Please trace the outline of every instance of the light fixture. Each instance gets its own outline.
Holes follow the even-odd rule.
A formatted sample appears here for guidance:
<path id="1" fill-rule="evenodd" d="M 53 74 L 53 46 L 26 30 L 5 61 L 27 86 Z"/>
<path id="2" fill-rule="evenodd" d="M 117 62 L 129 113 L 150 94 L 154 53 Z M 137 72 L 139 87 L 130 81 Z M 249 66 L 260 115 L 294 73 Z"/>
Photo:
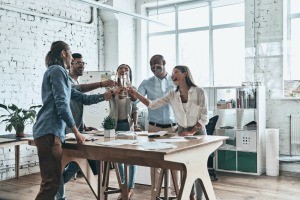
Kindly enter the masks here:
<path id="1" fill-rule="evenodd" d="M 90 6 L 105 10 L 115 13 L 119 14 L 119 13 L 131 16 L 137 19 L 147 20 L 145 21 L 156 23 L 162 25 L 166 25 L 160 22 L 149 18 L 138 14 L 124 11 L 102 3 L 91 0 L 73 0 Z"/>

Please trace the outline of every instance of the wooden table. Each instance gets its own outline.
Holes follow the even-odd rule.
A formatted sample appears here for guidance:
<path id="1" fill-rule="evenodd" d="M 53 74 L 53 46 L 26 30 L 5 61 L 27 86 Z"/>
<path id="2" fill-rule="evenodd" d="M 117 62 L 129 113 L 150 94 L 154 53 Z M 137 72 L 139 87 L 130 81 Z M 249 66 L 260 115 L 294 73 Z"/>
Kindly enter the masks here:
<path id="1" fill-rule="evenodd" d="M 198 177 L 202 180 L 204 187 L 203 191 L 206 198 L 212 200 L 216 199 L 212 184 L 207 169 L 207 161 L 210 154 L 218 148 L 227 137 L 219 136 L 203 136 L 203 139 L 193 140 L 189 140 L 185 142 L 172 143 L 177 146 L 176 148 L 161 150 L 144 150 L 141 146 L 137 145 L 105 146 L 97 144 L 104 141 L 115 140 L 115 138 L 112 139 L 100 137 L 95 141 L 80 145 L 75 142 L 66 142 L 63 146 L 63 153 L 62 166 L 64 166 L 71 161 L 77 162 L 82 171 L 87 182 L 97 199 L 104 199 L 104 191 L 105 189 L 102 184 L 103 176 L 99 172 L 98 181 L 91 171 L 87 162 L 86 159 L 90 159 L 97 160 L 145 166 L 157 168 L 161 168 L 164 170 L 177 170 L 181 171 L 181 184 L 179 188 L 178 199 L 184 200 L 189 199 L 190 192 L 194 182 Z M 136 139 L 140 142 L 146 142 L 150 140 L 145 136 L 131 136 L 132 139 Z M 151 199 L 153 200 L 160 195 L 156 192 L 152 192 Z M 126 200 L 128 190 L 126 188 L 121 188 Z M 159 192 L 159 188 L 151 188 Z M 121 137 L 125 139 L 130 139 L 128 138 Z M 161 188 L 161 185 L 156 186 Z"/>
<path id="2" fill-rule="evenodd" d="M 23 144 L 28 144 L 28 138 L 29 140 L 32 136 L 33 135 L 28 135 L 26 134 L 24 138 L 20 138 L 15 136 L 15 134 L 8 134 L 4 135 L 0 135 L 0 146 L 1 148 L 6 147 L 14 146 L 15 148 L 15 178 L 17 179 L 19 178 L 20 160 L 20 145 Z"/>

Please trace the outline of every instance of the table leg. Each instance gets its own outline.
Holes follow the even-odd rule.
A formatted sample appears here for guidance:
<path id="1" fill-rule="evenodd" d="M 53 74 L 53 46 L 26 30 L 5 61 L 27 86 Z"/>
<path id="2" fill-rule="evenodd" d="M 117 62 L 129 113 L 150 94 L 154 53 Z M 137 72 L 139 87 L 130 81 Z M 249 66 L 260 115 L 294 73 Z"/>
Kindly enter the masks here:
<path id="1" fill-rule="evenodd" d="M 168 196 L 169 184 L 169 171 L 168 169 L 164 169 L 164 199 L 167 200 L 168 200 Z"/>
<path id="2" fill-rule="evenodd" d="M 64 168 L 69 162 L 73 161 L 77 163 L 83 174 L 83 175 L 96 198 L 97 199 L 99 200 L 100 198 L 103 199 L 104 197 L 104 193 L 102 185 L 100 181 L 102 180 L 101 177 L 97 180 L 97 179 L 94 175 L 87 161 L 87 159 L 73 157 L 71 152 L 64 151 L 63 153 L 62 160 L 61 165 L 62 163 L 62 171 Z M 100 173 L 98 174 L 103 174 L 101 173 Z M 99 192 L 100 190 L 100 194 Z"/>
<path id="3" fill-rule="evenodd" d="M 19 177 L 20 160 L 20 145 L 15 145 L 15 178 L 18 179 Z"/>
<path id="4" fill-rule="evenodd" d="M 200 152 L 201 156 L 195 156 L 195 154 L 188 154 L 190 155 L 178 153 L 173 157 L 178 157 L 182 158 L 186 168 L 182 172 L 182 178 L 180 190 L 178 195 L 179 199 L 188 199 L 190 195 L 191 190 L 193 186 L 194 181 L 198 178 L 202 181 L 202 189 L 206 199 L 213 200 L 217 199 L 216 198 L 213 188 L 212 183 L 209 176 L 207 165 L 207 161 L 210 154 L 219 147 L 222 143 L 223 142 L 217 142 L 205 146 L 200 148 L 195 149 L 196 152 Z"/>

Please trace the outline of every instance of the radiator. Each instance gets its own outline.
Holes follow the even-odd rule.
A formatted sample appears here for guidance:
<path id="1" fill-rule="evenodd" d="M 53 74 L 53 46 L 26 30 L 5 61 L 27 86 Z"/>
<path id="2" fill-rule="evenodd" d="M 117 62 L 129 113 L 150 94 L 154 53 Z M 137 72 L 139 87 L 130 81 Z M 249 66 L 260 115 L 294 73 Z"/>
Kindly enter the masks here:
<path id="1" fill-rule="evenodd" d="M 300 115 L 291 115 L 291 122 L 290 120 L 291 126 L 290 126 L 291 128 L 291 144 L 300 144 Z"/>

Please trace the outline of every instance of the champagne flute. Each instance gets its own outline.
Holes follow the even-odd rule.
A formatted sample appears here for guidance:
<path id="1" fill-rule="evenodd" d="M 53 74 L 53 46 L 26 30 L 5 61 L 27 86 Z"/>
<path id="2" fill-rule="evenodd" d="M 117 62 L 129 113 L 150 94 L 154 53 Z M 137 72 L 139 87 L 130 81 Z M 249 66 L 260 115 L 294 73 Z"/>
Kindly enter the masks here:
<path id="1" fill-rule="evenodd" d="M 127 87 L 131 85 L 130 78 L 129 79 L 129 75 L 130 74 L 126 73 L 122 75 L 121 75 L 120 79 L 121 85 L 122 87 L 126 87 L 127 85 Z M 121 93 L 121 96 L 124 97 L 128 97 L 128 93 L 124 88 Z"/>

